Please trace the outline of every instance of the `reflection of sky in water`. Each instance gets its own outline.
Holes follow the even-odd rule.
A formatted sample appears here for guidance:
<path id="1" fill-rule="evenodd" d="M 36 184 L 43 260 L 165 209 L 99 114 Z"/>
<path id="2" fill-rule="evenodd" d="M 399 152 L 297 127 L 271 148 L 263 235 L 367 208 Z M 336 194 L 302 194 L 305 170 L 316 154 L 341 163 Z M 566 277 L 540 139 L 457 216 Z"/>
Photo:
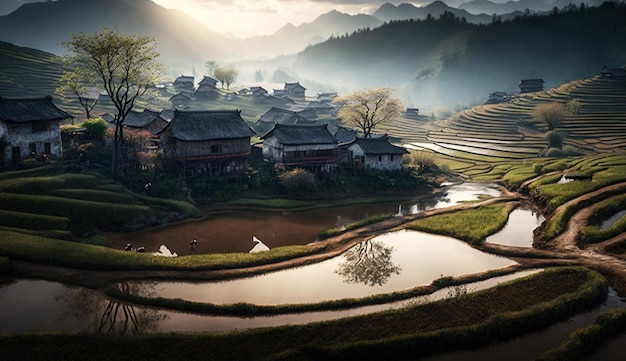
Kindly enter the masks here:
<path id="1" fill-rule="evenodd" d="M 158 296 L 168 298 L 180 298 L 194 301 L 216 303 L 230 303 L 245 302 L 257 304 L 278 304 L 315 302 L 352 297 L 363 297 L 375 294 L 386 293 L 429 284 L 434 280 L 442 276 L 455 276 L 480 272 L 505 267 L 516 263 L 512 260 L 484 253 L 474 249 L 462 242 L 452 238 L 411 231 L 399 231 L 377 237 L 372 241 L 383 242 L 393 249 L 391 262 L 401 268 L 400 275 L 392 274 L 384 285 L 372 287 L 364 284 L 345 283 L 343 278 L 335 272 L 345 258 L 341 256 L 312 265 L 272 273 L 255 277 L 216 283 L 195 283 L 159 282 L 155 290 Z"/>
<path id="2" fill-rule="evenodd" d="M 540 226 L 544 219 L 545 218 L 531 209 L 521 207 L 512 211 L 509 215 L 508 221 L 504 228 L 498 232 L 486 238 L 486 242 L 517 247 L 532 247 L 533 243 L 533 235 L 532 231 L 537 227 Z"/>
<path id="3" fill-rule="evenodd" d="M 601 229 L 606 229 L 610 227 L 615 223 L 621 219 L 622 217 L 626 216 L 626 210 L 622 210 L 602 222 L 599 227 Z"/>

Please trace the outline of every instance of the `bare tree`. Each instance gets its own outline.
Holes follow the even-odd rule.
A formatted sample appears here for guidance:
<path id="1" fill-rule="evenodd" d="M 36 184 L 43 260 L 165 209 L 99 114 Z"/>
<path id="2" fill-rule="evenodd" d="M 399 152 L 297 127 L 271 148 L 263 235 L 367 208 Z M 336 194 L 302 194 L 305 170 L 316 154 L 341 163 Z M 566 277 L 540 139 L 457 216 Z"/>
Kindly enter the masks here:
<path id="1" fill-rule="evenodd" d="M 362 283 L 371 286 L 377 285 L 381 286 L 386 283 L 389 278 L 392 274 L 399 274 L 402 269 L 398 266 L 394 265 L 391 259 L 393 248 L 385 245 L 384 243 L 370 239 L 357 245 L 344 253 L 345 262 L 341 263 L 335 273 L 343 276 L 346 283 Z"/>
<path id="2" fill-rule="evenodd" d="M 401 113 L 402 109 L 402 105 L 401 101 L 393 96 L 394 89 L 386 87 L 380 87 L 357 91 L 343 97 L 336 98 L 334 102 L 341 106 L 339 113 L 339 117 L 344 121 L 360 129 L 365 137 L 369 137 L 372 131 L 377 127 L 387 123 L 398 117 Z"/>
<path id="3" fill-rule="evenodd" d="M 543 103 L 539 104 L 534 108 L 533 112 L 533 116 L 538 120 L 544 122 L 550 131 L 554 130 L 564 119 L 567 112 L 566 108 L 560 103 L 553 102 L 551 103 Z"/>
<path id="4" fill-rule="evenodd" d="M 64 101 L 70 102 L 77 99 L 85 112 L 86 119 L 91 119 L 91 112 L 99 102 L 98 94 L 89 94 L 88 87 L 95 84 L 93 75 L 83 69 L 76 69 L 73 71 L 64 71 L 59 81 L 59 85 L 55 91 Z"/>
<path id="5" fill-rule="evenodd" d="M 119 179 L 121 171 L 121 148 L 124 139 L 123 132 L 123 123 L 138 98 L 147 92 L 150 87 L 157 82 L 163 73 L 165 67 L 155 60 L 159 56 L 154 38 L 138 35 L 125 35 L 116 30 L 106 28 L 96 33 L 72 33 L 72 40 L 62 44 L 69 50 L 68 61 L 72 65 L 74 73 L 89 72 L 98 78 L 112 102 L 117 112 L 114 118 L 115 125 L 112 170 L 112 178 Z"/>

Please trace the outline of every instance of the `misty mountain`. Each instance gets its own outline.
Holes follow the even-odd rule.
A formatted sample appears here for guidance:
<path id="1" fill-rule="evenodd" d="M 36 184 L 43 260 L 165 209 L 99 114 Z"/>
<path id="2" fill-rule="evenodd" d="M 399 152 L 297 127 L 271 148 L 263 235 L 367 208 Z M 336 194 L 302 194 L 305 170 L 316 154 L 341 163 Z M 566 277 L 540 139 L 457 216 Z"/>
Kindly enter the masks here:
<path id="1" fill-rule="evenodd" d="M 377 10 L 372 14 L 377 18 L 384 21 L 416 19 L 423 20 L 427 18 L 429 14 L 434 18 L 438 18 L 445 12 L 449 12 L 460 18 L 465 18 L 467 22 L 479 24 L 488 23 L 492 21 L 492 16 L 484 14 L 480 15 L 474 15 L 465 10 L 454 8 L 441 1 L 435 1 L 423 7 L 417 7 L 408 3 L 403 3 L 396 6 L 390 3 L 385 3 Z"/>
<path id="2" fill-rule="evenodd" d="M 297 56 L 293 69 L 302 77 L 354 89 L 372 86 L 394 86 L 410 104 L 421 105 L 449 104 L 459 101 L 474 103 L 495 90 L 518 91 L 517 85 L 522 78 L 544 78 L 547 87 L 598 74 L 603 65 L 620 66 L 626 62 L 626 5 L 606 3 L 600 7 L 576 11 L 561 11 L 556 15 L 520 17 L 514 20 L 481 25 L 471 24 L 449 16 L 441 19 L 394 21 L 373 30 L 359 32 L 349 36 L 335 37 L 324 43 L 308 48 Z"/>
<path id="3" fill-rule="evenodd" d="M 232 58 L 238 55 L 239 46 L 233 39 L 228 39 L 178 11 L 166 9 L 148 0 L 60 0 L 26 4 L 7 16 L 0 16 L 0 40 L 19 45 L 26 46 L 58 54 L 63 54 L 67 50 L 61 46 L 61 42 L 70 40 L 72 32 L 91 32 L 101 30 L 103 26 L 117 29 L 124 33 L 139 33 L 155 37 L 161 54 L 160 61 L 168 65 L 172 71 L 189 73 L 194 65 L 201 64 L 210 59 Z"/>
<path id="4" fill-rule="evenodd" d="M 551 10 L 553 7 L 542 0 L 530 0 L 508 1 L 504 3 L 496 3 L 489 0 L 474 0 L 460 5 L 457 8 L 465 10 L 472 14 L 499 14 L 497 15 L 505 14 L 517 11 L 525 11 L 525 9 L 529 9 L 538 12 Z"/>
<path id="5" fill-rule="evenodd" d="M 496 3 L 489 0 L 472 0 L 472 1 L 458 5 L 458 9 L 462 9 L 474 14 L 496 14 L 501 15 L 516 12 L 523 12 L 527 9 L 531 12 L 544 12 L 551 11 L 555 6 L 559 9 L 563 8 L 571 4 L 580 5 L 582 2 L 589 6 L 598 6 L 605 0 L 592 0 L 588 1 L 584 0 L 527 0 L 509 1 L 502 3 Z"/>
<path id="6" fill-rule="evenodd" d="M 269 36 L 258 36 L 242 40 L 248 56 L 253 57 L 263 57 L 274 56 L 278 54 L 292 54 L 303 50 L 306 46 L 316 44 L 324 41 L 334 34 L 340 34 L 351 33 L 358 29 L 365 28 L 374 28 L 384 24 L 378 18 L 365 14 L 350 15 L 333 10 L 316 18 L 312 23 L 305 23 L 298 26 L 289 23 Z"/>

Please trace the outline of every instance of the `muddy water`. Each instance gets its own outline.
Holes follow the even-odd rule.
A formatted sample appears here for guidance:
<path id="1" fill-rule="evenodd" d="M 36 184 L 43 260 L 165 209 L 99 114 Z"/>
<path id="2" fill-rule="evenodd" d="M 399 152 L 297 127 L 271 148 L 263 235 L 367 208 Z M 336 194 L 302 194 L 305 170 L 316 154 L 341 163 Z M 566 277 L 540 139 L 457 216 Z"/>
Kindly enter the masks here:
<path id="1" fill-rule="evenodd" d="M 304 245 L 316 240 L 320 232 L 327 228 L 338 227 L 370 216 L 384 214 L 402 215 L 419 213 L 427 209 L 447 207 L 461 202 L 478 200 L 480 196 L 496 197 L 502 194 L 495 184 L 468 183 L 444 184 L 441 189 L 442 193 L 431 198 L 418 200 L 410 199 L 400 202 L 366 204 L 291 212 L 263 211 L 237 211 L 227 212 L 194 222 L 190 222 L 138 232 L 110 235 L 108 246 L 122 250 L 129 243 L 135 247 L 144 246 L 147 252 L 157 252 L 162 244 L 180 256 L 194 254 L 241 252 L 248 252 L 257 244 L 252 241 L 254 236 L 270 248 L 289 245 Z M 190 245 L 193 239 L 197 240 L 195 246 Z"/>

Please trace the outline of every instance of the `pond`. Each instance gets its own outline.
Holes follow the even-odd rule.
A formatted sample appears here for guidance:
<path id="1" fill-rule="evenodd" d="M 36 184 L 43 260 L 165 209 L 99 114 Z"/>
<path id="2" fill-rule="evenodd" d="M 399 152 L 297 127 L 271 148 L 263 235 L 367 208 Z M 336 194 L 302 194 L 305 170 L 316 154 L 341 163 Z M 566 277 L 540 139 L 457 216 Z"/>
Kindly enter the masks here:
<path id="1" fill-rule="evenodd" d="M 378 294 L 389 293 L 428 284 L 443 276 L 457 276 L 482 272 L 506 267 L 517 263 L 509 259 L 481 252 L 458 240 L 448 237 L 413 231 L 398 231 L 385 234 L 356 245 L 342 255 L 319 263 L 270 273 L 252 277 L 219 282 L 159 282 L 152 292 L 154 297 L 173 298 L 207 303 L 228 304 L 243 302 L 264 305 L 310 303 L 347 298 L 359 298 Z M 146 289 L 138 282 L 139 287 L 130 287 L 134 290 Z"/>
<path id="2" fill-rule="evenodd" d="M 202 220 L 172 225 L 144 231 L 111 235 L 108 243 L 110 247 L 122 249 L 129 243 L 135 248 L 141 246 L 148 252 L 157 252 L 163 244 L 170 250 L 180 256 L 184 255 L 210 253 L 248 252 L 257 245 L 253 240 L 258 239 L 271 249 L 280 246 L 308 244 L 316 240 L 321 231 L 328 228 L 337 227 L 374 215 L 389 214 L 400 215 L 415 214 L 428 209 L 448 207 L 462 202 L 478 200 L 481 196 L 496 197 L 502 194 L 496 184 L 470 183 L 455 184 L 446 183 L 441 186 L 441 193 L 426 199 L 408 199 L 402 202 L 393 202 L 370 204 L 362 204 L 291 212 L 285 211 L 234 211 L 217 214 Z M 191 246 L 192 240 L 196 240 L 196 244 Z"/>
<path id="3" fill-rule="evenodd" d="M 612 216 L 601 222 L 600 226 L 598 227 L 601 229 L 607 229 L 617 222 L 623 217 L 626 216 L 626 210 L 623 210 L 618 212 Z"/>

